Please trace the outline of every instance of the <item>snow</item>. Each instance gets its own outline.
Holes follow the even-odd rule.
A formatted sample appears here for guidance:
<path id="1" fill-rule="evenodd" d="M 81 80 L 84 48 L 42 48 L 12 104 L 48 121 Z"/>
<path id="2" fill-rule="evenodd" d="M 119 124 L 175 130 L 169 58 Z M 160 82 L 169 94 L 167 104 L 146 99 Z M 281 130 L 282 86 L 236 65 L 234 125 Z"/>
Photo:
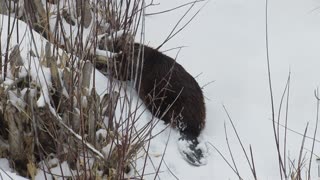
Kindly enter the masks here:
<path id="1" fill-rule="evenodd" d="M 64 179 L 61 175 L 62 174 L 65 176 L 69 176 L 69 177 L 77 173 L 71 170 L 66 162 L 59 163 L 59 160 L 56 158 L 52 158 L 54 159 L 50 159 L 47 163 L 41 162 L 40 163 L 41 170 L 42 169 L 46 170 L 44 171 L 37 171 L 37 173 L 35 177 L 36 180 L 50 179 L 50 177 L 61 180 Z M 49 171 L 48 167 L 52 167 Z M 49 173 L 43 173 L 45 172 L 51 172 Z"/>
<path id="2" fill-rule="evenodd" d="M 24 108 L 26 105 L 27 104 L 23 101 L 24 95 L 26 91 L 26 89 L 24 89 L 21 93 L 21 97 L 18 97 L 17 92 L 9 91 L 8 92 L 9 97 L 11 104 L 15 106 L 18 110 L 23 109 L 24 109 Z"/>
<path id="3" fill-rule="evenodd" d="M 3 180 L 13 180 L 11 179 L 18 180 L 28 180 L 25 178 L 21 177 L 14 173 L 13 172 L 9 166 L 9 163 L 7 159 L 1 158 L 0 159 L 0 179 Z"/>
<path id="4" fill-rule="evenodd" d="M 272 128 L 270 99 L 268 85 L 267 67 L 265 41 L 265 0 L 215 0 L 208 3 L 191 24 L 178 35 L 160 49 L 164 50 L 182 46 L 188 46 L 182 49 L 177 60 L 189 72 L 194 76 L 202 73 L 197 79 L 201 87 L 212 80 L 216 81 L 204 88 L 204 95 L 208 98 L 206 102 L 207 112 L 207 122 L 206 127 L 202 135 L 204 140 L 213 144 L 231 161 L 228 151 L 224 131 L 224 124 L 226 124 L 229 142 L 234 154 L 240 173 L 244 179 L 253 179 L 243 153 L 233 131 L 223 107 L 225 105 L 237 129 L 245 148 L 248 152 L 250 144 L 252 147 L 258 179 L 280 179 L 275 145 Z M 269 41 L 272 82 L 275 98 L 276 110 L 278 110 L 281 96 L 283 91 L 290 71 L 291 71 L 291 83 L 289 104 L 288 127 L 302 134 L 308 121 L 309 125 L 308 135 L 312 137 L 314 132 L 316 115 L 316 100 L 314 96 L 314 91 L 320 84 L 320 78 L 319 64 L 320 30 L 319 1 L 309 0 L 291 0 L 275 1 L 269 0 Z M 216 151 L 212 149 L 206 166 L 197 168 L 188 166 L 177 160 L 179 156 L 167 152 L 165 158 L 173 167 L 172 172 L 180 179 L 239 179 L 232 171 Z M 146 42 L 155 48 L 161 44 L 186 9 L 176 11 L 146 18 Z M 288 155 L 297 161 L 302 140 L 302 136 L 288 130 Z M 161 6 L 151 7 L 147 12 L 157 12 L 180 5 L 183 2 L 176 0 L 154 1 Z M 317 179 L 317 165 L 313 156 L 311 179 Z M 312 142 L 309 138 L 306 142 L 306 152 L 309 159 Z M 320 144 L 316 142 L 314 154 L 319 155 Z M 176 51 L 165 52 L 175 58 Z M 176 179 L 173 175 L 167 179 Z M 280 123 L 284 124 L 283 117 Z M 320 138 L 318 133 L 316 139 Z"/>
<path id="5" fill-rule="evenodd" d="M 47 41 L 40 37 L 36 32 L 30 31 L 28 27 L 23 23 L 19 21 L 19 27 L 18 32 L 20 36 L 21 43 L 17 45 L 19 45 L 23 62 L 24 67 L 20 69 L 21 74 L 19 74 L 19 78 L 23 78 L 27 75 L 27 71 L 29 72 L 33 82 L 40 85 L 41 89 L 41 93 L 40 97 L 37 102 L 38 107 L 42 107 L 46 104 L 50 104 L 49 93 L 49 87 L 52 87 L 50 69 L 40 65 L 41 61 L 44 61 L 41 58 L 32 56 L 30 52 L 36 52 L 37 55 L 39 55 L 41 47 L 42 49 Z M 1 32 L 1 47 L 3 50 L 7 48 L 7 39 L 8 29 L 4 27 Z M 12 36 L 10 40 L 9 47 L 10 51 L 16 45 L 15 42 L 19 42 L 17 36 Z M 0 24 L 9 24 L 8 18 L 6 16 L 0 15 Z M 12 17 L 10 27 L 17 29 L 17 27 L 12 25 L 13 19 Z M 8 70 L 8 77 L 13 77 Z M 32 37 L 35 37 L 34 42 Z M 8 81 L 13 82 L 12 79 Z M 31 35 L 32 32 L 34 36 Z"/>

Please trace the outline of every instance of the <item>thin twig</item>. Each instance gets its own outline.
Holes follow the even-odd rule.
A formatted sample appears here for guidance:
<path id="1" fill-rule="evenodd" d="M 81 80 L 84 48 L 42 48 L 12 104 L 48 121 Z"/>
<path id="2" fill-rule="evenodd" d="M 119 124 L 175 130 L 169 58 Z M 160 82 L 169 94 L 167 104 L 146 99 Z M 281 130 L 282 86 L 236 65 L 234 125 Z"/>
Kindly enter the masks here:
<path id="1" fill-rule="evenodd" d="M 215 82 L 215 80 L 213 80 L 205 84 L 200 88 L 203 89 L 207 86 Z"/>
<path id="2" fill-rule="evenodd" d="M 212 143 L 208 142 L 205 142 L 215 149 L 218 153 L 223 159 L 232 170 L 235 174 L 237 174 L 238 178 L 241 180 L 243 180 L 243 178 L 238 174 L 237 173 L 237 172 L 228 161 L 224 155 L 223 155 L 219 149 L 215 147 Z"/>
<path id="3" fill-rule="evenodd" d="M 253 173 L 254 179 L 258 180 L 257 179 L 257 175 L 255 166 L 254 161 L 253 152 L 252 151 L 252 147 L 251 144 L 249 148 L 250 152 L 251 161 L 253 168 Z"/>
<path id="4" fill-rule="evenodd" d="M 154 180 L 155 180 L 158 175 L 159 171 L 160 171 L 160 167 L 161 167 L 163 160 L 164 162 L 164 157 L 167 150 L 168 145 L 171 135 L 171 130 L 173 129 L 170 129 L 168 137 L 165 145 L 165 150 L 164 148 L 163 153 L 159 164 L 158 168 L 156 172 L 156 174 L 154 178 Z"/>
<path id="5" fill-rule="evenodd" d="M 320 99 L 319 101 L 316 97 L 317 101 L 317 105 L 316 116 L 316 126 L 314 132 L 313 140 L 312 145 L 310 157 L 308 169 L 308 175 L 307 179 L 309 180 L 311 176 L 310 172 L 311 170 L 313 153 L 315 144 L 315 140 L 317 132 L 319 119 L 319 111 Z M 315 89 L 315 96 L 318 97 L 319 91 L 318 87 L 316 91 Z"/>
<path id="6" fill-rule="evenodd" d="M 288 127 L 284 127 L 286 126 L 282 124 L 279 124 L 280 126 L 288 130 L 289 131 L 294 133 L 303 137 L 304 135 L 303 133 L 299 132 Z M 316 139 L 315 139 L 312 137 L 306 135 L 305 134 L 306 139 L 312 140 L 315 140 L 315 142 L 320 143 L 320 140 Z M 275 123 L 277 123 L 276 121 Z"/>
<path id="7" fill-rule="evenodd" d="M 274 99 L 272 86 L 270 61 L 269 52 L 269 46 L 268 27 L 268 0 L 266 0 L 265 3 L 265 33 L 266 51 L 267 68 L 268 74 L 268 79 L 270 96 L 271 104 L 271 108 L 273 124 L 272 123 L 273 128 L 274 136 L 275 141 L 278 155 L 279 167 L 280 165 L 279 169 L 281 180 L 283 179 L 282 172 L 285 169 L 282 160 L 283 162 L 280 151 L 280 147 L 278 139 L 277 134 L 275 123 L 275 114 Z"/>
<path id="8" fill-rule="evenodd" d="M 287 157 L 286 159 L 287 143 L 287 128 L 286 128 L 288 125 L 288 120 L 289 104 L 290 87 L 291 71 L 289 71 L 288 81 L 287 79 L 288 84 L 286 104 L 286 110 L 285 119 L 285 123 L 284 127 L 285 125 L 284 140 L 284 145 L 283 152 L 284 150 L 284 154 L 283 158 L 284 156 L 283 162 L 284 160 L 284 167 L 285 169 L 284 168 L 285 173 L 284 171 L 285 179 L 287 179 L 288 178 L 287 171 L 286 161 Z"/>
<path id="9" fill-rule="evenodd" d="M 166 13 L 176 10 L 183 7 L 194 3 L 195 2 L 199 2 L 204 1 L 206 0 L 196 0 L 198 1 L 194 1 L 186 3 L 170 9 L 158 12 L 152 13 L 147 13 L 146 16 L 150 16 L 155 15 Z"/>
<path id="10" fill-rule="evenodd" d="M 185 13 L 179 20 L 174 27 L 162 44 L 159 45 L 156 49 L 158 50 L 166 43 L 180 32 L 192 21 L 205 6 L 208 2 L 208 1 L 189 19 L 182 27 L 175 32 L 176 29 L 180 23 L 191 10 L 198 1 L 194 1 L 190 7 Z"/>
<path id="11" fill-rule="evenodd" d="M 301 145 L 300 150 L 298 162 L 297 174 L 299 179 L 301 179 L 301 174 L 302 164 L 304 164 L 303 161 L 304 158 L 302 158 L 303 151 L 306 137 L 307 132 L 309 124 L 310 123 L 307 123 L 304 133 L 304 134 Z"/>
<path id="12" fill-rule="evenodd" d="M 174 50 L 178 49 L 181 50 L 182 48 L 186 48 L 188 46 L 179 46 L 177 47 L 176 47 L 168 49 L 161 51 L 163 53 Z"/>
<path id="13" fill-rule="evenodd" d="M 224 128 L 226 141 L 228 148 L 229 153 L 232 160 L 232 162 L 234 166 L 234 168 L 238 177 L 240 176 L 240 174 L 234 159 L 234 157 L 229 143 L 228 136 L 226 128 L 226 123 L 224 123 Z"/>
<path id="14" fill-rule="evenodd" d="M 250 168 L 253 175 L 255 174 L 255 171 L 253 167 L 250 162 L 250 160 L 244 147 L 242 143 L 242 140 L 241 140 L 239 135 L 231 118 L 225 106 L 223 105 L 224 110 L 227 115 L 230 122 L 232 126 L 234 132 L 235 132 L 238 142 L 239 142 L 243 152 L 246 158 L 248 164 Z"/>

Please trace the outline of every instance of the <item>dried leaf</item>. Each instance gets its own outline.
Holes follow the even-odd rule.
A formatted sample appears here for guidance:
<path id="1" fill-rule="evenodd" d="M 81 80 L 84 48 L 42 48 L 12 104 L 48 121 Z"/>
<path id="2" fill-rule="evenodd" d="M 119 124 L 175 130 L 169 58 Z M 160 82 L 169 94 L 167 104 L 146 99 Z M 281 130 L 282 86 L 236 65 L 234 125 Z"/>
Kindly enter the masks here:
<path id="1" fill-rule="evenodd" d="M 90 61 L 86 61 L 82 69 L 81 77 L 80 79 L 81 87 L 81 91 L 83 95 L 88 96 L 89 94 L 89 90 L 91 78 L 93 66 L 91 62 Z"/>
<path id="2" fill-rule="evenodd" d="M 37 173 L 37 167 L 36 166 L 33 162 L 29 162 L 27 165 L 27 169 L 28 173 L 31 177 L 32 180 L 34 180 Z"/>
<path id="3" fill-rule="evenodd" d="M 11 52 L 9 57 L 11 72 L 12 75 L 17 78 L 19 77 L 19 74 L 18 74 L 20 66 L 24 65 L 23 64 L 23 61 L 21 55 L 19 47 L 19 45 L 16 45 Z"/>

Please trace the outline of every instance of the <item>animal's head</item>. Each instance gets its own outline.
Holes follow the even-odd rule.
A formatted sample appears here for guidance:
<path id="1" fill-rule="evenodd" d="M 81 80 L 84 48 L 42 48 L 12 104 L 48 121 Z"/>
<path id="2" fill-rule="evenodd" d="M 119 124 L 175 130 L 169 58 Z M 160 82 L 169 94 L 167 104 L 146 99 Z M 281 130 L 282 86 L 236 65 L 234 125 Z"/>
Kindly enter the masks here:
<path id="1" fill-rule="evenodd" d="M 133 36 L 129 35 L 114 36 L 112 35 L 107 35 L 103 37 L 102 37 L 99 42 L 99 49 L 101 50 L 105 50 L 112 53 L 113 55 L 106 61 L 101 61 L 101 63 L 97 65 L 100 67 L 99 69 L 104 71 L 111 75 L 117 79 L 124 80 L 130 80 L 129 73 L 130 75 L 130 65 L 128 60 L 128 56 L 130 51 L 130 45 L 133 44 Z"/>
<path id="2" fill-rule="evenodd" d="M 137 77 L 137 74 L 140 74 L 141 69 L 142 65 L 142 46 L 139 44 L 135 43 L 132 41 L 128 42 L 127 40 L 126 43 L 117 44 L 117 53 L 114 57 L 113 61 L 115 69 L 117 72 L 116 76 L 118 79 L 125 80 L 131 80 Z"/>
<path id="3" fill-rule="evenodd" d="M 99 49 L 104 49 L 115 54 L 113 56 L 108 63 L 108 68 L 107 68 L 110 74 L 114 77 L 121 80 L 131 80 L 135 78 L 136 76 L 137 69 L 141 70 L 141 62 L 142 58 L 141 53 L 142 46 L 140 44 L 134 43 L 134 38 L 132 35 L 124 34 L 116 38 L 112 38 L 107 40 L 106 39 L 102 39 L 102 40 L 99 44 Z"/>

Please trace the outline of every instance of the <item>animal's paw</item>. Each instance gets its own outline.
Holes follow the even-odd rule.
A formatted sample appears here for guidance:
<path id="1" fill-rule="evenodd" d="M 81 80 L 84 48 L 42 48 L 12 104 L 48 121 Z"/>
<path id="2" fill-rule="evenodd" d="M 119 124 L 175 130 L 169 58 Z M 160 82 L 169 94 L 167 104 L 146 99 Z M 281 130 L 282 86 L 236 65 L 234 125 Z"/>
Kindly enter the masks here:
<path id="1" fill-rule="evenodd" d="M 181 154 L 186 161 L 192 165 L 197 166 L 207 165 L 205 164 L 207 163 L 206 159 L 208 151 L 207 147 L 203 144 L 199 144 L 199 143 L 196 137 L 192 137 L 183 135 L 179 138 L 178 143 L 178 147 Z"/>

